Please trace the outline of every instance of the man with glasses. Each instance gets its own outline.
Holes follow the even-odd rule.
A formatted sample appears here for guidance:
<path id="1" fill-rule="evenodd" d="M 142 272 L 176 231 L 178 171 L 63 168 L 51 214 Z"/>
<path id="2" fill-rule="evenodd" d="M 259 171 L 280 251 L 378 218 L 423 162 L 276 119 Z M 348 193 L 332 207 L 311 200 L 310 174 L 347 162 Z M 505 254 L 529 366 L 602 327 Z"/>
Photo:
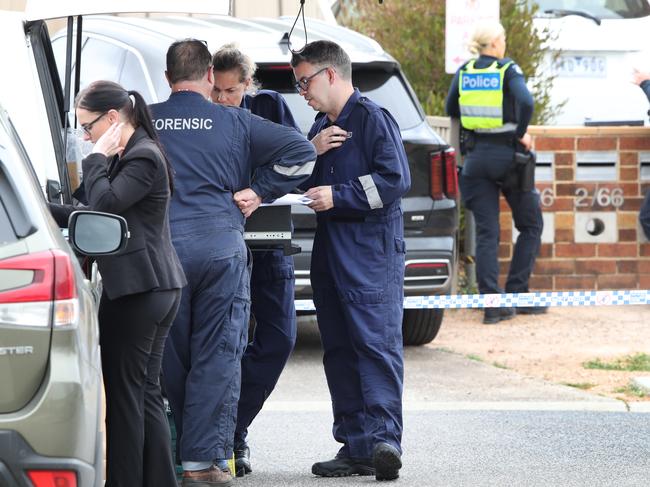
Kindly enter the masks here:
<path id="1" fill-rule="evenodd" d="M 177 431 L 177 454 L 184 468 L 182 487 L 230 485 L 232 481 L 227 462 L 233 456 L 233 443 L 241 376 L 240 363 L 247 341 L 250 300 L 248 251 L 243 239 L 244 221 L 263 201 L 283 196 L 310 176 L 316 155 L 311 144 L 295 130 L 254 116 L 247 110 L 215 104 L 208 100 L 213 87 L 212 56 L 205 44 L 199 40 L 188 39 L 173 43 L 167 53 L 167 76 L 172 92 L 168 100 L 151 106 L 155 127 L 175 171 L 175 188 L 170 209 L 170 222 L 173 242 L 189 282 L 183 292 L 178 313 L 167 340 L 163 358 L 163 376 Z M 254 171 L 256 177 L 252 184 L 250 178 Z"/>
<path id="2" fill-rule="evenodd" d="M 403 277 L 405 252 L 401 198 L 410 188 L 409 167 L 397 123 L 387 111 L 360 94 L 352 85 L 350 59 L 340 46 L 330 41 L 316 41 L 306 45 L 302 51 L 294 53 L 291 61 L 298 91 L 318 114 L 309 134 L 318 156 L 312 177 L 300 186 L 308 189 L 305 194 L 313 200 L 309 206 L 317 212 L 317 226 L 311 259 L 311 284 L 324 353 L 324 366 L 333 405 L 335 439 L 343 445 L 334 459 L 315 463 L 311 469 L 315 475 L 327 477 L 374 474 L 377 480 L 392 480 L 398 478 L 401 461 L 403 359 L 402 350 Z"/>

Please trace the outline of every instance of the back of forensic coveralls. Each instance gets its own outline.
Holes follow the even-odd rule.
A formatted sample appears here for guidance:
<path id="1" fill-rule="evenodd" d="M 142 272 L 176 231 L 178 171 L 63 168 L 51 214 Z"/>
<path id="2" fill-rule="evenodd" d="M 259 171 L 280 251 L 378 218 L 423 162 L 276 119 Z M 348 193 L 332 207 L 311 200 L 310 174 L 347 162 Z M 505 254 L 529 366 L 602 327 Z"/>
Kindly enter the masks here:
<path id="1" fill-rule="evenodd" d="M 188 279 L 179 310 L 165 349 L 163 368 L 166 387 L 178 434 L 177 453 L 182 461 L 205 462 L 231 457 L 240 385 L 240 361 L 246 344 L 250 303 L 248 253 L 243 237 L 244 217 L 233 201 L 234 192 L 249 187 L 265 199 L 277 198 L 291 190 L 311 173 L 315 156 L 314 148 L 303 136 L 292 130 L 254 116 L 246 110 L 214 104 L 195 91 L 179 91 L 172 94 L 168 100 L 151 106 L 155 127 L 175 171 L 175 188 L 170 211 L 170 218 L 173 241 Z M 255 169 L 257 181 L 250 183 L 250 175 Z"/>

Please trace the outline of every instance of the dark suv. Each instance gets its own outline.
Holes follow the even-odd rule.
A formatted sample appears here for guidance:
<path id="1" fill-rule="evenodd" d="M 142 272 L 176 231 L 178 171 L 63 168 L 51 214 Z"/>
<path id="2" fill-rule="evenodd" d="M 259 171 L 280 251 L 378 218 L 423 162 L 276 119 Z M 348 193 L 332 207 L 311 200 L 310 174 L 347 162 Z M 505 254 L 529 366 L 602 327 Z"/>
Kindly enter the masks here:
<path id="1" fill-rule="evenodd" d="M 389 110 L 398 122 L 410 164 L 412 187 L 402 202 L 407 248 L 404 293 L 410 296 L 448 294 L 454 289 L 457 275 L 459 206 L 455 152 L 428 126 L 425 115 L 398 62 L 385 52 L 374 40 L 342 27 L 309 19 L 307 26 L 309 40 L 328 39 L 338 42 L 351 57 L 353 68 L 353 83 L 361 92 Z M 290 55 L 284 34 L 289 31 L 293 18 L 245 20 L 218 16 L 208 18 L 184 17 L 134 18 L 104 16 L 88 17 L 83 22 L 81 87 L 96 79 L 114 80 L 129 88 L 139 90 L 148 102 L 164 101 L 171 92 L 164 75 L 166 49 L 174 40 L 190 37 L 206 39 L 212 52 L 225 43 L 235 41 L 258 65 L 257 78 L 263 88 L 272 89 L 283 94 L 303 132 L 307 134 L 316 114 L 294 90 L 292 71 L 289 65 Z M 295 230 L 293 240 L 303 250 L 295 256 L 297 299 L 311 299 L 309 265 L 316 220 L 315 215 L 309 208 L 293 206 L 292 213 Z M 404 344 L 415 345 L 430 342 L 436 336 L 443 317 L 443 309 L 405 309 L 403 322 Z M 52 36 L 56 59 L 65 59 L 65 31 Z M 291 40 L 304 39 L 304 32 L 295 30 Z"/>

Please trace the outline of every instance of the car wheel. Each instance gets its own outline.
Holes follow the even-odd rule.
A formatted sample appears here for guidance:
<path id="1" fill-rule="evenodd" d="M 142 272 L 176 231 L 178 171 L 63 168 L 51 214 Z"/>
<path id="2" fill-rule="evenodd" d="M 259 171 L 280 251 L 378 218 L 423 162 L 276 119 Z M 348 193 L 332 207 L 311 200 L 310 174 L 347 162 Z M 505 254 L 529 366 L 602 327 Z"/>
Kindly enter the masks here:
<path id="1" fill-rule="evenodd" d="M 403 333 L 403 344 L 406 346 L 416 346 L 425 344 L 431 342 L 436 336 L 440 328 L 444 313 L 444 309 L 405 309 L 404 312 L 402 329 Z"/>

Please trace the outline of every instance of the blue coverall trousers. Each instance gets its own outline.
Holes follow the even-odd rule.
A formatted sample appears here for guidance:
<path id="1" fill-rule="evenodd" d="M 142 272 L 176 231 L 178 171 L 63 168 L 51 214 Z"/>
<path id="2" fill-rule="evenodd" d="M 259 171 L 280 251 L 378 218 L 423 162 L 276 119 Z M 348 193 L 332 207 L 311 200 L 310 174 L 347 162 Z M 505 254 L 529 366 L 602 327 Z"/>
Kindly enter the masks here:
<path id="1" fill-rule="evenodd" d="M 324 353 L 324 368 L 331 396 L 334 416 L 333 433 L 335 440 L 343 444 L 338 456 L 369 459 L 375 444 L 385 441 L 401 451 L 403 368 L 402 329 L 404 258 L 403 222 L 401 211 L 398 207 L 396 212 L 373 220 L 358 222 L 333 221 L 325 217 L 319 217 L 311 261 L 311 279 L 318 322 Z"/>
<path id="2" fill-rule="evenodd" d="M 539 195 L 536 190 L 522 192 L 516 189 L 502 188 L 500 181 L 504 178 L 507 171 L 512 170 L 512 162 L 515 149 L 484 144 L 478 146 L 468 157 L 473 159 L 469 163 L 473 166 L 461 172 L 460 183 L 461 193 L 465 206 L 473 212 L 476 225 L 476 270 L 479 292 L 483 294 L 488 293 L 504 293 L 498 282 L 499 273 L 498 252 L 500 232 L 499 219 L 499 197 L 502 192 L 511 210 L 515 226 L 519 232 L 513 253 L 505 286 L 505 292 L 512 293 L 529 291 L 528 284 L 540 247 L 543 224 Z"/>
<path id="3" fill-rule="evenodd" d="M 202 462 L 231 458 L 233 451 L 233 441 L 240 387 L 240 363 L 247 341 L 250 301 L 248 255 L 241 226 L 225 224 L 226 218 L 172 222 L 172 239 L 189 284 L 184 288 L 178 313 L 169 334 L 163 357 L 163 374 L 166 390 L 174 418 L 177 435 L 177 456 L 181 461 Z"/>
<path id="4" fill-rule="evenodd" d="M 296 316 L 294 298 L 295 285 L 293 256 L 284 256 L 283 250 L 268 250 L 266 251 L 253 251 L 253 266 L 251 280 L 252 313 L 256 323 L 254 334 L 244 353 L 241 365 L 241 394 L 239 399 L 235 437 L 235 449 L 241 448 L 246 444 L 247 429 L 262 408 L 265 401 L 274 388 L 294 347 L 296 339 Z"/>

